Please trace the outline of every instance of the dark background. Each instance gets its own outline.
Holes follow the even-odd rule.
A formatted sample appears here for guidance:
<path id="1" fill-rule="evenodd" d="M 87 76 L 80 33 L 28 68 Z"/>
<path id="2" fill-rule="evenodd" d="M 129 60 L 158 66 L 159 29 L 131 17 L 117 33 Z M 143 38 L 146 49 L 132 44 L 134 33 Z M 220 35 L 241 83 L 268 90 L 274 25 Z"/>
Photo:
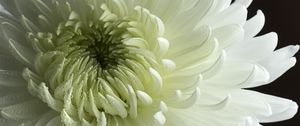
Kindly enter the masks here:
<path id="1" fill-rule="evenodd" d="M 252 17 L 255 15 L 258 9 L 262 10 L 265 15 L 266 19 L 265 27 L 261 32 L 261 34 L 267 33 L 273 31 L 278 33 L 279 39 L 279 43 L 277 49 L 289 45 L 295 45 L 300 44 L 300 1 L 298 0 L 253 0 L 253 2 L 248 9 L 249 13 L 248 15 Z M 299 52 L 296 56 L 298 61 L 295 67 L 294 67 L 285 74 L 275 81 L 272 84 L 256 88 L 255 90 L 266 93 L 294 100 L 300 105 L 300 83 L 298 78 L 300 78 L 299 73 L 300 75 L 300 57 Z M 277 123 L 263 124 L 265 126 L 300 126 L 300 112 L 295 117 L 289 120 Z"/>

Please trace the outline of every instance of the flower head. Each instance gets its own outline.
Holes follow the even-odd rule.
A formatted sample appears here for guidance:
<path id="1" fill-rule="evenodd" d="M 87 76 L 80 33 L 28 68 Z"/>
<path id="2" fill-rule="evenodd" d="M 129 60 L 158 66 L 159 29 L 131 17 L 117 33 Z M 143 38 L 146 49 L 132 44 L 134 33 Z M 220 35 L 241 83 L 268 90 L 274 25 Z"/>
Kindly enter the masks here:
<path id="1" fill-rule="evenodd" d="M 274 51 L 277 44 L 277 33 L 271 33 L 261 36 L 255 37 L 264 25 L 264 17 L 262 12 L 258 11 L 256 16 L 247 21 L 247 7 L 251 2 L 247 0 L 238 0 L 232 4 L 227 0 L 79 0 L 1 0 L 1 5 L 6 9 L 0 13 L 1 30 L 0 73 L 0 108 L 1 112 L 0 125 L 56 126 L 58 125 L 77 126 L 182 126 L 251 125 L 255 126 L 262 122 L 272 122 L 291 118 L 297 111 L 297 104 L 292 101 L 248 90 L 247 88 L 259 86 L 270 83 L 296 64 L 296 59 L 292 56 L 299 50 L 299 46 L 290 46 Z"/>

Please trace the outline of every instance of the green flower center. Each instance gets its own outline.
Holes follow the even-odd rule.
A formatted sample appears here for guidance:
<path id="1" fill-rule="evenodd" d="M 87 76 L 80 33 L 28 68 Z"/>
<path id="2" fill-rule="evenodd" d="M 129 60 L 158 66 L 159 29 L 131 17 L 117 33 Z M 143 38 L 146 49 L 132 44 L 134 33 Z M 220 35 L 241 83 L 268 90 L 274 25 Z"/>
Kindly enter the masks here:
<path id="1" fill-rule="evenodd" d="M 153 108 L 158 108 L 160 101 L 154 101 L 154 97 L 158 97 L 158 92 L 162 87 L 162 78 L 160 74 L 164 72 L 157 70 L 164 68 L 158 65 L 165 60 L 159 59 L 168 50 L 168 41 L 160 36 L 163 34 L 163 26 L 159 23 L 159 19 L 142 8 L 136 6 L 135 14 L 140 16 L 116 18 L 118 16 L 108 11 L 105 5 L 101 7 L 104 11 L 101 17 L 93 17 L 90 19 L 83 19 L 75 12 L 71 12 L 68 20 L 59 24 L 55 32 L 51 33 L 28 33 L 28 39 L 32 43 L 35 50 L 39 52 L 35 59 L 34 70 L 25 69 L 23 77 L 29 82 L 28 89 L 31 94 L 38 97 L 46 103 L 53 109 L 61 113 L 62 120 L 66 124 L 71 125 L 75 124 L 82 125 L 93 123 L 99 124 L 105 122 L 104 120 L 117 120 L 129 117 L 133 118 L 137 118 L 139 113 L 138 109 L 146 108 L 151 112 L 161 111 Z M 154 44 L 150 45 L 147 41 L 153 41 Z M 144 33 L 149 31 L 153 31 L 148 34 Z M 94 9 L 91 13 L 96 13 Z M 140 26 L 148 26 L 146 28 Z"/>
<path id="2" fill-rule="evenodd" d="M 119 61 L 126 58 L 125 55 L 128 51 L 123 43 L 123 38 L 121 38 L 122 34 L 125 32 L 125 28 L 118 28 L 118 23 L 109 24 L 105 29 L 104 22 L 99 21 L 99 22 L 94 23 L 87 27 L 82 28 L 81 29 L 79 25 L 75 26 L 69 26 L 66 24 L 62 25 L 61 24 L 59 28 L 61 33 L 58 36 L 57 40 L 63 40 L 69 38 L 69 40 L 66 40 L 62 43 L 58 45 L 57 50 L 62 51 L 68 54 L 67 58 L 78 58 L 73 56 L 90 57 L 95 60 L 99 63 L 99 69 L 109 69 L 117 66 Z M 80 24 L 80 22 L 75 22 L 71 24 Z"/>
<path id="3" fill-rule="evenodd" d="M 161 100 L 163 83 L 162 77 L 167 73 L 175 69 L 175 65 L 171 60 L 163 59 L 169 47 L 169 41 L 163 37 L 164 31 L 164 25 L 160 19 L 144 8 L 137 6 L 131 9 L 120 7 L 111 3 L 98 6 L 88 5 L 87 9 L 82 13 L 74 11 L 70 8 L 69 16 L 59 23 L 57 27 L 45 32 L 29 32 L 27 37 L 32 46 L 37 53 L 32 67 L 26 68 L 23 72 L 23 76 L 28 82 L 28 91 L 34 96 L 38 97 L 51 108 L 61 114 L 61 120 L 64 125 L 104 125 L 108 122 L 113 123 L 109 125 L 116 125 L 124 119 L 152 118 L 154 114 L 159 117 L 163 112 L 167 111 L 165 103 Z"/>

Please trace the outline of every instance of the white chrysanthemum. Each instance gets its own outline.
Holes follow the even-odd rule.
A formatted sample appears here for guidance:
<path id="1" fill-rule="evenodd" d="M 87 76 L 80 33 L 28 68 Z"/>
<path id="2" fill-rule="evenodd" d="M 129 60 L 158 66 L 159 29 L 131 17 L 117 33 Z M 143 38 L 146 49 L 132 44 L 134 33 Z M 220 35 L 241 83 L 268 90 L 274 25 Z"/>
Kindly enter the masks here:
<path id="1" fill-rule="evenodd" d="M 274 51 L 277 44 L 277 34 L 273 33 L 255 37 L 262 28 L 264 23 L 264 14 L 259 10 L 255 16 L 246 22 L 247 12 L 246 7 L 250 5 L 250 0 L 238 0 L 231 5 L 231 0 L 1 0 L 1 5 L 6 9 L 0 13 L 1 31 L 0 54 L 0 108 L 1 112 L 0 121 L 1 126 L 145 126 L 259 126 L 261 122 L 271 122 L 284 120 L 292 117 L 297 111 L 297 104 L 293 101 L 248 90 L 248 88 L 259 86 L 272 82 L 295 64 L 296 60 L 293 56 L 298 50 L 300 46 L 290 46 Z"/>

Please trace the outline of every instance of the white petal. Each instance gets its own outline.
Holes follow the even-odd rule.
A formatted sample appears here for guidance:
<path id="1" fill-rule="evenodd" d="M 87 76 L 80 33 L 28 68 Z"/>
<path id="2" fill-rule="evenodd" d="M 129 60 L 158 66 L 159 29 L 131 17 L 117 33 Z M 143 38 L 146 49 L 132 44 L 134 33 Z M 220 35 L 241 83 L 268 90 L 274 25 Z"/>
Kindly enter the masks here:
<path id="1" fill-rule="evenodd" d="M 17 60 L 10 56 L 2 55 L 0 53 L 0 69 L 5 70 L 17 70 L 22 69 L 21 65 L 20 64 Z"/>
<path id="2" fill-rule="evenodd" d="M 200 96 L 200 89 L 198 88 L 196 88 L 194 92 L 190 96 L 185 99 L 176 101 L 178 103 L 172 103 L 172 105 L 169 105 L 176 108 L 188 108 L 192 106 L 196 103 Z"/>
<path id="3" fill-rule="evenodd" d="M 196 30 L 189 32 L 189 34 L 184 34 L 176 36 L 173 37 L 175 38 L 169 38 L 170 44 L 170 48 L 168 52 L 167 52 L 169 55 L 170 56 L 174 55 L 174 53 L 177 53 L 183 50 L 190 49 L 193 47 L 198 46 L 200 46 L 206 42 L 210 37 L 211 39 L 212 31 L 212 30 L 210 26 L 209 26 L 206 25 L 201 27 Z"/>
<path id="4" fill-rule="evenodd" d="M 150 11 L 159 17 L 164 21 L 168 20 L 168 19 L 173 17 L 177 15 L 181 10 L 181 9 L 185 9 L 182 4 L 186 3 L 181 0 L 151 0 L 153 1 L 148 1 L 148 3 L 145 3 L 145 7 L 150 6 L 148 7 Z M 148 4 L 151 2 L 152 2 L 152 4 Z M 187 2 L 189 3 L 188 0 Z"/>
<path id="5" fill-rule="evenodd" d="M 252 96 L 258 98 L 258 101 L 260 101 L 264 102 L 270 106 L 271 114 L 272 115 L 264 116 L 257 116 L 258 120 L 265 123 L 268 122 L 273 122 L 286 120 L 291 118 L 297 113 L 298 105 L 293 101 L 286 99 L 274 96 L 264 94 L 256 92 L 250 91 L 247 93 Z"/>
<path id="6" fill-rule="evenodd" d="M 61 115 L 61 121 L 64 125 L 71 126 L 80 126 L 80 121 L 79 123 L 76 119 L 75 121 L 72 117 L 71 118 L 69 114 L 68 116 L 68 113 L 64 110 L 62 110 Z"/>
<path id="7" fill-rule="evenodd" d="M 258 10 L 256 15 L 247 21 L 244 27 L 245 31 L 245 38 L 249 38 L 253 37 L 259 33 L 263 27 L 265 22 L 265 17 L 261 10 Z"/>
<path id="8" fill-rule="evenodd" d="M 236 0 L 235 2 L 239 3 L 245 6 L 245 7 L 249 7 L 252 2 L 252 0 Z"/>
<path id="9" fill-rule="evenodd" d="M 164 81 L 166 84 L 165 86 L 164 84 L 164 89 L 179 90 L 191 89 L 191 88 L 193 89 L 199 85 L 202 80 L 202 76 L 196 75 L 192 75 L 194 76 L 176 76 L 166 77 L 164 80 Z"/>
<path id="10" fill-rule="evenodd" d="M 36 126 L 46 126 L 46 124 L 48 124 L 52 119 L 58 115 L 59 114 L 53 111 L 50 111 L 48 112 L 40 117 L 40 118 L 35 125 Z"/>
<path id="11" fill-rule="evenodd" d="M 266 83 L 269 80 L 270 76 L 267 70 L 262 66 L 258 64 L 247 63 L 241 62 L 233 62 L 227 61 L 221 71 L 218 73 L 213 77 L 207 80 L 206 81 L 213 85 L 217 85 L 218 87 L 233 88 L 245 88 L 259 86 Z"/>
<path id="12" fill-rule="evenodd" d="M 172 60 L 166 59 L 162 59 L 162 61 L 161 61 L 163 66 L 164 67 L 162 67 L 165 73 L 170 73 L 176 69 L 176 65 Z"/>
<path id="13" fill-rule="evenodd" d="M 60 116 L 57 116 L 53 118 L 44 126 L 62 126 L 61 120 Z"/>
<path id="14" fill-rule="evenodd" d="M 32 50 L 28 48 L 23 46 L 11 39 L 9 41 L 9 46 L 11 50 L 13 56 L 17 59 L 22 63 L 24 63 L 24 65 L 31 66 L 32 66 L 34 60 L 34 56 L 35 56 L 33 51 Z"/>
<path id="15" fill-rule="evenodd" d="M 22 122 L 21 121 L 9 120 L 8 120 L 2 117 L 0 117 L 0 125 L 3 126 L 20 126 L 18 125 Z"/>
<path id="16" fill-rule="evenodd" d="M 62 105 L 63 105 L 62 101 L 59 100 L 54 98 L 53 96 L 50 92 L 48 88 L 45 84 L 46 83 L 43 83 L 39 85 L 39 96 L 43 102 L 47 103 L 48 105 L 48 106 L 57 111 L 60 111 L 62 109 Z"/>
<path id="17" fill-rule="evenodd" d="M 220 27 L 216 29 L 214 29 L 213 35 L 219 40 L 220 44 L 220 48 L 224 49 L 225 48 L 235 43 L 236 42 L 237 42 L 241 41 L 244 37 L 244 32 L 243 28 L 239 25 L 235 24 L 231 25 L 228 25 Z"/>
<path id="18" fill-rule="evenodd" d="M 213 10 L 212 10 L 210 14 L 212 14 L 219 13 L 223 11 L 229 7 L 232 1 L 233 0 L 217 0 L 219 1 L 215 1 L 215 6 Z"/>
<path id="19" fill-rule="evenodd" d="M 267 83 L 270 79 L 270 73 L 262 66 L 258 64 L 257 65 L 256 63 L 255 68 L 254 78 L 252 82 L 249 82 L 249 84 L 242 88 L 249 88 L 261 86 L 265 84 L 267 84 Z"/>
<path id="20" fill-rule="evenodd" d="M 179 51 L 173 54 L 171 59 L 175 62 L 178 68 L 183 68 L 195 65 L 196 64 L 200 64 L 201 62 L 202 61 L 209 58 L 216 58 L 212 56 L 217 56 L 213 54 L 215 54 L 219 52 L 219 43 L 217 39 L 209 38 L 211 39 L 204 40 L 206 41 L 202 44 L 189 48 L 187 48 L 181 51 Z"/>
<path id="21" fill-rule="evenodd" d="M 144 39 L 140 38 L 131 38 L 129 39 L 123 40 L 123 43 L 127 45 L 134 46 L 141 48 L 147 48 L 150 46 L 148 44 Z"/>
<path id="22" fill-rule="evenodd" d="M 36 9 L 30 1 L 26 0 L 19 1 L 11 0 L 2 0 L 1 3 L 2 6 L 8 11 L 12 14 L 17 17 L 20 17 L 22 13 L 23 14 L 27 16 L 28 16 L 33 19 L 36 18 L 36 14 L 40 11 L 36 10 Z"/>
<path id="23" fill-rule="evenodd" d="M 127 112 L 125 106 L 115 98 L 109 95 L 106 95 L 107 100 L 115 110 L 119 116 L 121 116 L 123 118 L 127 117 Z M 96 107 L 93 108 L 93 109 L 98 111 Z M 97 114 L 99 113 L 94 113 Z M 91 102 L 90 104 L 92 104 Z"/>
<path id="24" fill-rule="evenodd" d="M 129 98 L 130 109 L 129 107 L 129 113 L 130 117 L 135 118 L 137 117 L 137 99 L 134 89 L 129 85 L 128 85 L 127 89 L 128 88 L 129 96 L 130 100 Z"/>
<path id="25" fill-rule="evenodd" d="M 195 26 L 206 16 L 212 7 L 215 1 L 216 0 L 199 0 L 201 1 L 197 1 L 194 6 L 190 9 L 182 12 L 177 15 L 172 17 L 167 21 L 165 22 L 166 30 L 166 36 L 170 37 L 180 34 L 184 34 L 187 32 L 189 32 L 196 28 Z"/>
<path id="26" fill-rule="evenodd" d="M 7 41 L 11 39 L 13 39 L 15 41 L 22 43 L 27 44 L 26 41 L 25 37 L 24 37 L 25 32 L 19 28 L 20 27 L 14 25 L 9 22 L 2 22 L 1 25 L 1 31 L 4 36 L 4 37 L 6 40 Z M 5 42 L 0 42 L 3 43 L 8 44 Z"/>
<path id="27" fill-rule="evenodd" d="M 219 110 L 226 107 L 229 103 L 231 101 L 231 97 L 229 94 L 226 98 L 217 103 L 210 105 L 205 104 L 207 105 L 198 104 L 203 108 L 203 109 L 212 111 Z"/>
<path id="28" fill-rule="evenodd" d="M 261 64 L 267 69 L 270 74 L 270 80 L 266 83 L 269 83 L 273 81 L 279 77 L 296 64 L 296 58 L 292 57 L 299 49 L 299 45 L 295 45 L 297 46 L 288 46 L 281 49 L 277 50 L 267 58 L 261 61 L 260 60 L 260 65 Z"/>
<path id="29" fill-rule="evenodd" d="M 233 47 L 229 50 L 228 51 L 228 57 L 230 57 L 234 59 L 242 60 L 246 60 L 257 61 L 267 57 L 268 56 L 273 52 L 277 45 L 277 43 L 278 37 L 276 33 L 270 33 L 262 36 L 261 36 L 241 42 Z"/>
<path id="30" fill-rule="evenodd" d="M 242 123 L 244 124 L 239 124 L 239 126 L 262 126 L 258 123 L 260 122 L 255 118 L 249 117 L 245 117 L 245 122 Z"/>
<path id="31" fill-rule="evenodd" d="M 149 68 L 149 71 L 151 79 L 152 80 L 150 85 L 152 86 L 148 88 L 151 89 L 149 90 L 155 92 L 160 90 L 161 89 L 163 85 L 163 81 L 161 76 L 160 73 L 153 68 Z"/>
<path id="32" fill-rule="evenodd" d="M 235 115 L 245 115 L 257 117 L 266 117 L 272 115 L 272 110 L 270 104 L 266 103 L 263 99 L 262 101 L 259 96 L 254 93 L 256 92 L 253 91 L 241 90 L 237 90 L 231 93 L 232 98 L 232 102 L 227 106 L 230 106 L 230 109 L 235 110 L 236 110 L 236 113 L 232 113 L 231 115 L 237 114 Z M 245 100 L 246 99 L 248 100 Z"/>
<path id="33" fill-rule="evenodd" d="M 165 115 L 167 119 L 166 122 L 166 126 L 193 126 L 188 124 L 184 121 L 186 121 L 188 122 L 190 120 L 184 120 L 184 118 L 181 118 L 179 115 L 178 117 L 176 112 L 174 112 L 170 111 L 165 114 Z"/>
<path id="34" fill-rule="evenodd" d="M 289 109 L 287 109 L 284 111 L 280 113 L 277 113 L 261 121 L 264 122 L 272 122 L 283 121 L 291 118 L 295 116 L 298 110 L 298 106 L 296 102 L 291 102 L 288 108 Z M 275 107 L 274 109 L 276 109 Z"/>
<path id="35" fill-rule="evenodd" d="M 138 99 L 140 103 L 138 104 L 144 105 L 148 105 L 152 104 L 153 100 L 152 97 L 145 92 L 141 91 L 136 91 L 136 94 Z"/>
<path id="36" fill-rule="evenodd" d="M 97 124 L 98 122 L 97 126 L 106 126 L 107 122 L 106 116 L 105 116 L 104 112 L 101 112 L 100 117 L 101 118 L 97 119 Z"/>
<path id="37" fill-rule="evenodd" d="M 158 41 L 158 45 L 156 51 L 156 52 L 158 55 L 159 56 L 164 56 L 164 54 L 168 51 L 169 47 L 169 45 L 170 45 L 168 40 L 162 37 L 159 37 L 157 41 Z"/>
<path id="38" fill-rule="evenodd" d="M 233 4 L 229 7 L 220 13 L 218 13 L 209 17 L 206 18 L 208 19 L 204 21 L 199 24 L 201 27 L 201 24 L 209 24 L 214 28 L 215 28 L 226 25 L 233 24 L 237 24 L 241 26 L 243 26 L 245 24 L 247 17 L 247 8 L 243 5 L 236 3 L 234 4 Z"/>
<path id="39" fill-rule="evenodd" d="M 9 87 L 21 87 L 25 86 L 25 83 L 21 75 L 21 72 L 19 71 L 2 70 L 0 68 L 0 86 Z"/>
<path id="40" fill-rule="evenodd" d="M 0 108 L 6 107 L 12 105 L 17 104 L 23 102 L 32 98 L 27 92 L 13 92 L 15 93 L 11 93 L 4 96 L 0 97 Z"/>
<path id="41" fill-rule="evenodd" d="M 239 118 L 232 118 L 232 116 L 224 116 L 224 113 L 217 111 L 213 111 L 209 110 L 207 111 L 203 108 L 198 106 L 194 106 L 194 107 L 187 109 L 181 110 L 183 109 L 177 110 L 178 109 L 173 109 L 166 113 L 167 119 L 170 119 L 170 121 L 167 121 L 168 126 L 213 126 L 237 126 L 245 119 Z M 173 124 L 171 121 L 174 121 Z M 172 124 L 174 125 L 169 125 Z"/>
<path id="42" fill-rule="evenodd" d="M 271 56 L 266 59 L 265 58 L 262 62 L 266 60 L 272 60 L 273 62 L 277 62 L 288 59 L 294 56 L 299 50 L 299 45 L 289 45 L 291 46 L 287 46 L 277 50 L 271 54 Z"/>
<path id="43" fill-rule="evenodd" d="M 13 105 L 6 107 L 1 110 L 1 115 L 6 118 L 9 119 L 28 119 L 35 118 L 42 115 L 45 111 L 45 107 L 47 106 L 40 101 L 35 99 L 33 100 L 27 101 L 19 104 Z"/>
<path id="44" fill-rule="evenodd" d="M 163 113 L 162 112 L 158 112 L 156 113 L 155 113 L 154 117 L 155 121 L 154 126 L 163 126 L 165 124 L 166 120 L 166 119 Z"/>
<path id="45" fill-rule="evenodd" d="M 226 59 L 226 55 L 225 51 L 222 51 L 222 53 L 219 57 L 215 62 L 214 64 L 204 71 L 203 72 L 202 74 L 204 79 L 210 79 L 208 78 L 212 77 L 220 71 L 223 66 Z"/>

